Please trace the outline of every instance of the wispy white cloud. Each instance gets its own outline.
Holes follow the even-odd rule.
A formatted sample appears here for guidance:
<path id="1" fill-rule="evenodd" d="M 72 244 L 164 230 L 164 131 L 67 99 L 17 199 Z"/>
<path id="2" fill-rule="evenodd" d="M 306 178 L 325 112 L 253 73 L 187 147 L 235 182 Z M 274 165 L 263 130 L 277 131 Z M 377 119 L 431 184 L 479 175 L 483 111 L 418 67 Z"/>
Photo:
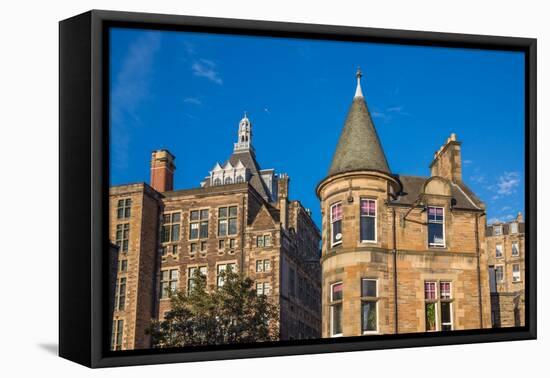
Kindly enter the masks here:
<path id="1" fill-rule="evenodd" d="M 463 163 L 465 165 L 469 165 L 473 163 L 473 161 L 471 160 L 464 160 Z"/>
<path id="2" fill-rule="evenodd" d="M 219 85 L 223 85 L 223 81 L 219 73 L 216 69 L 216 65 L 213 61 L 205 59 L 199 59 L 192 64 L 191 68 L 194 75 L 199 77 L 203 77 Z"/>
<path id="3" fill-rule="evenodd" d="M 387 108 L 383 111 L 374 111 L 371 113 L 372 117 L 380 119 L 384 121 L 385 122 L 387 122 L 391 120 L 396 116 L 411 116 L 411 114 L 405 111 L 403 106 L 395 106 L 393 107 L 389 107 Z"/>
<path id="4" fill-rule="evenodd" d="M 157 32 L 149 32 L 142 35 L 129 45 L 121 64 L 120 70 L 116 73 L 111 94 L 111 120 L 113 124 L 112 132 L 113 154 L 113 163 L 118 168 L 125 169 L 128 164 L 128 148 L 130 141 L 130 127 L 142 125 L 138 112 L 139 107 L 150 95 L 150 84 L 153 71 L 153 63 L 156 52 L 159 50 L 161 42 L 161 34 Z"/>
<path id="5" fill-rule="evenodd" d="M 371 114 L 373 118 L 381 119 L 382 120 L 387 121 L 389 120 L 389 116 L 386 114 L 382 112 L 373 111 Z"/>
<path id="6" fill-rule="evenodd" d="M 183 99 L 184 103 L 196 105 L 202 105 L 202 101 L 198 98 L 194 97 L 187 97 Z"/>
<path id="7" fill-rule="evenodd" d="M 521 182 L 520 172 L 505 172 L 497 178 L 497 183 L 490 185 L 488 185 L 484 188 L 487 189 L 495 194 L 490 199 L 494 201 L 499 199 L 503 197 L 509 196 L 517 192 L 517 190 Z"/>
<path id="8" fill-rule="evenodd" d="M 519 172 L 506 172 L 501 176 L 499 177 L 497 185 L 497 193 L 500 195 L 508 195 L 513 194 L 516 190 L 520 183 L 520 177 Z"/>
<path id="9" fill-rule="evenodd" d="M 482 184 L 486 182 L 486 176 L 483 174 L 477 174 L 470 176 L 470 180 L 478 184 Z"/>
<path id="10" fill-rule="evenodd" d="M 510 214 L 506 214 L 501 216 L 489 218 L 487 221 L 487 223 L 491 224 L 495 223 L 499 223 L 508 222 L 515 218 L 514 215 Z"/>

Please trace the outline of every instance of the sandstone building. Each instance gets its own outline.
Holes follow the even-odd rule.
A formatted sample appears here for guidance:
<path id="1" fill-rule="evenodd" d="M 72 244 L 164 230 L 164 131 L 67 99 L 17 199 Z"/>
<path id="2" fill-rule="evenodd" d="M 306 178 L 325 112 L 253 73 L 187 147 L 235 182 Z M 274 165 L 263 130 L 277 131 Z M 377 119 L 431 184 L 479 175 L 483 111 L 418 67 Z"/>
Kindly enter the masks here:
<path id="1" fill-rule="evenodd" d="M 224 283 L 218 274 L 227 268 L 236 269 L 254 280 L 258 294 L 266 294 L 280 307 L 280 339 L 317 338 L 321 336 L 321 298 L 319 252 L 320 234 L 308 211 L 297 201 L 289 198 L 289 176 L 275 173 L 274 169 L 260 169 L 252 143 L 252 125 L 246 114 L 239 124 L 238 139 L 228 160 L 223 164 L 217 163 L 197 188 L 174 190 L 175 157 L 167 150 L 153 151 L 151 159 L 151 184 L 139 183 L 110 187 L 110 240 L 119 247 L 117 280 L 115 293 L 112 332 L 112 350 L 150 348 L 152 343 L 145 331 L 150 324 L 151 319 L 161 319 L 170 308 L 169 290 L 187 290 L 192 284 L 193 273 L 198 270 L 207 276 L 207 285 L 212 290 Z"/>
<path id="2" fill-rule="evenodd" d="M 461 159 L 461 144 L 453 133 L 435 154 L 430 166 L 431 174 L 427 177 L 400 175 L 391 171 L 365 101 L 358 71 L 357 88 L 327 176 L 319 183 L 317 190 L 322 212 L 322 336 L 329 337 L 491 328 L 491 310 L 488 271 L 488 254 L 485 248 L 485 231 L 486 227 L 485 206 L 462 180 Z"/>
<path id="3" fill-rule="evenodd" d="M 486 240 L 488 255 L 490 289 L 491 293 L 492 321 L 493 327 L 504 327 L 525 326 L 525 225 L 522 214 L 520 212 L 515 220 L 505 223 L 493 223 L 486 228 Z"/>

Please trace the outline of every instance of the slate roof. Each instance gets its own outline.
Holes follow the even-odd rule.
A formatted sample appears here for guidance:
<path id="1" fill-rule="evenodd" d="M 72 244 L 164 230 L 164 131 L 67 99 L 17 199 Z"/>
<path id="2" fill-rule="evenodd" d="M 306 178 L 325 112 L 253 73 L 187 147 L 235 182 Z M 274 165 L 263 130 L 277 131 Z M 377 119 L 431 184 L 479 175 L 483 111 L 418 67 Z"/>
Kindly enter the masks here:
<path id="1" fill-rule="evenodd" d="M 398 175 L 394 176 L 402 183 L 402 193 L 391 203 L 402 205 L 412 205 L 419 197 L 425 182 L 429 177 Z M 454 201 L 454 207 L 459 209 L 474 210 L 479 210 L 483 209 L 483 204 L 471 191 L 466 185 L 452 182 L 451 185 L 451 194 Z"/>
<path id="2" fill-rule="evenodd" d="M 250 177 L 248 181 L 253 188 L 267 201 L 270 202 L 271 200 L 269 192 L 264 182 L 261 177 L 260 172 L 260 168 L 258 163 L 255 158 L 254 154 L 249 150 L 243 150 L 241 151 L 233 152 L 229 159 L 221 166 L 226 166 L 227 162 L 230 162 L 232 166 L 237 166 L 239 161 L 248 169 L 250 173 Z M 209 179 L 205 183 L 205 187 L 208 187 L 212 186 Z"/>
<path id="3" fill-rule="evenodd" d="M 502 225 L 502 235 L 509 235 L 511 234 L 510 227 L 510 223 L 516 222 L 516 220 L 514 220 L 507 223 L 498 223 Z M 493 236 L 493 232 L 494 226 L 496 224 L 489 224 L 491 225 L 487 225 L 485 235 L 488 236 Z M 518 233 L 520 234 L 524 234 L 525 232 L 525 223 L 523 222 L 518 222 Z"/>
<path id="4" fill-rule="evenodd" d="M 356 96 L 353 101 L 349 111 L 332 160 L 328 175 L 331 176 L 340 173 L 359 170 L 373 170 L 390 173 L 390 169 L 366 103 L 362 96 Z"/>
<path id="5" fill-rule="evenodd" d="M 228 161 L 235 167 L 240 160 L 244 166 L 250 170 L 250 176 L 249 183 L 262 197 L 268 201 L 271 201 L 269 191 L 266 187 L 259 173 L 260 169 L 258 162 L 257 162 L 253 153 L 248 150 L 233 152 Z"/>

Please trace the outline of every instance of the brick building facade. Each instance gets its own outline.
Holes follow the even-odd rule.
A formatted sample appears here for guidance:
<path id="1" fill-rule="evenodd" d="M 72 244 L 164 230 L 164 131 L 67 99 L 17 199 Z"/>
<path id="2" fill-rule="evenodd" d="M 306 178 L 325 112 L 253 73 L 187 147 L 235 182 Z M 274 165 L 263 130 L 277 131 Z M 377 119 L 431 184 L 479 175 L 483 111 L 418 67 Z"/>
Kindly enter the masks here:
<path id="1" fill-rule="evenodd" d="M 519 213 L 515 220 L 505 223 L 494 223 L 487 226 L 486 233 L 486 244 L 487 244 L 491 298 L 492 312 L 492 323 L 494 327 L 504 327 L 525 326 L 525 320 L 525 225 L 522 214 Z"/>
<path id="2" fill-rule="evenodd" d="M 281 339 L 320 338 L 321 316 L 319 246 L 320 234 L 307 209 L 289 197 L 289 176 L 275 173 L 273 169 L 262 170 L 258 165 L 252 143 L 252 126 L 246 114 L 239 124 L 238 139 L 231 156 L 223 165 L 217 163 L 197 188 L 174 190 L 175 157 L 167 150 L 153 151 L 151 161 L 151 185 L 140 183 L 110 187 L 110 240 L 119 247 L 118 271 L 114 300 L 112 339 L 112 349 L 135 349 L 151 347 L 151 340 L 145 332 L 152 319 L 161 319 L 170 308 L 169 289 L 187 290 L 192 283 L 191 278 L 196 269 L 206 275 L 208 288 L 212 290 L 223 283 L 218 274 L 225 269 L 232 268 L 253 279 L 258 293 L 267 295 L 280 309 L 279 330 Z"/>
<path id="3" fill-rule="evenodd" d="M 488 271 L 488 255 L 485 248 L 485 206 L 463 182 L 461 168 L 461 144 L 453 133 L 436 153 L 430 165 L 431 173 L 429 177 L 398 175 L 391 172 L 363 95 L 358 71 L 356 92 L 326 178 L 319 183 L 316 191 L 321 202 L 322 218 L 322 336 L 329 337 L 491 328 L 491 312 Z"/>

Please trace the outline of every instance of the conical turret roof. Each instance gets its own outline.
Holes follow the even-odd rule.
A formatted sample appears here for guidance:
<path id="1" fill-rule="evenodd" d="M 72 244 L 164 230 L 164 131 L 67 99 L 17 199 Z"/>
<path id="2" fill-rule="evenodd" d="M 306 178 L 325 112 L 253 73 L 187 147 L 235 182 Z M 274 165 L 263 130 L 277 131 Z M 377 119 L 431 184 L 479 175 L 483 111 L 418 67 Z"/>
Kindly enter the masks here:
<path id="1" fill-rule="evenodd" d="M 358 69 L 357 76 L 357 89 L 336 148 L 329 171 L 329 176 L 350 171 L 365 170 L 373 170 L 390 174 L 390 169 L 368 108 L 362 93 L 360 81 L 361 73 Z"/>

